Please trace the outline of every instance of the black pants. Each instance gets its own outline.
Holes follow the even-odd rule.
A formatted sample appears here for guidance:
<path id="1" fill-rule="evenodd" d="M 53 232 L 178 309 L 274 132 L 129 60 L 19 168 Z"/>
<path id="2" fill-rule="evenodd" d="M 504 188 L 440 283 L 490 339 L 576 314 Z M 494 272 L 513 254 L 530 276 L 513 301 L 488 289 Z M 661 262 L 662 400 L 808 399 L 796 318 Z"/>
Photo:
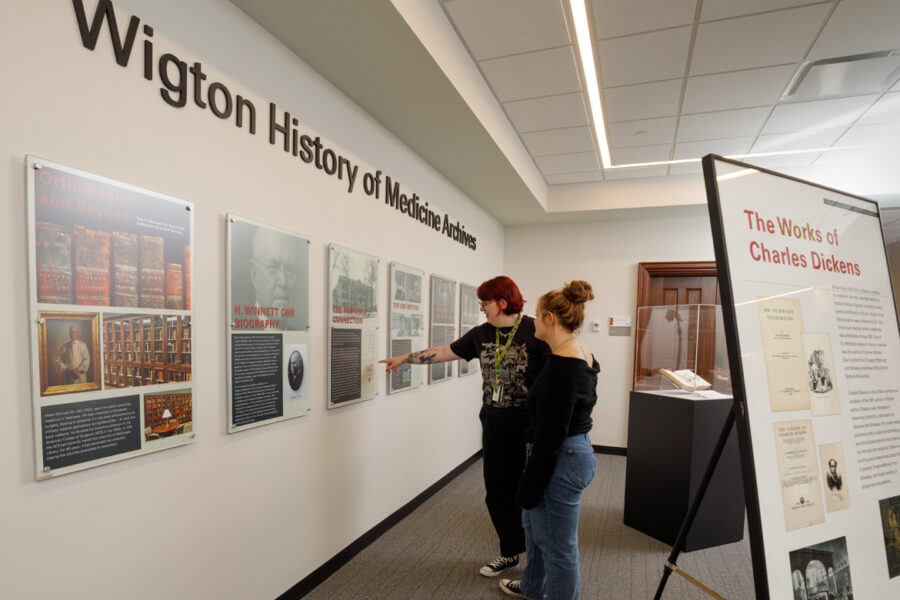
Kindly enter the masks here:
<path id="1" fill-rule="evenodd" d="M 524 552 L 525 542 L 520 509 L 516 501 L 517 488 L 525 465 L 525 446 L 524 433 L 529 421 L 528 413 L 523 410 L 509 409 L 501 411 L 492 411 L 483 407 L 479 416 L 482 424 L 483 470 L 486 492 L 485 501 L 493 524 L 499 538 L 501 555 L 511 556 Z"/>

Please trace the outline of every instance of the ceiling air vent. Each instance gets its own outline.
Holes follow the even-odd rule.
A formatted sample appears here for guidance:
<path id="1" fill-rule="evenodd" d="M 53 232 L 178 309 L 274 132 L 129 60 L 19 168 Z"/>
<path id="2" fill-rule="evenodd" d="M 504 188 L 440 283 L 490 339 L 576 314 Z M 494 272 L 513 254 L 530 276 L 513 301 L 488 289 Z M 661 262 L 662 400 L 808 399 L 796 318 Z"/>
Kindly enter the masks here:
<path id="1" fill-rule="evenodd" d="M 851 96 L 883 92 L 900 77 L 900 50 L 888 50 L 812 61 L 803 64 L 780 100 L 784 102 L 794 102 Z"/>

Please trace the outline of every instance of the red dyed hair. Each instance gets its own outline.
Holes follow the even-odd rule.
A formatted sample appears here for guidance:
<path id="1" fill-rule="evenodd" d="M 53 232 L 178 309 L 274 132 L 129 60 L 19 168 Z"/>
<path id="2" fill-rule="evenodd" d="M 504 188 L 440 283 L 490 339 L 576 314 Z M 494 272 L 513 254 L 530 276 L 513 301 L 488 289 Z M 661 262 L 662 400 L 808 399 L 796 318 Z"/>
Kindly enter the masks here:
<path id="1" fill-rule="evenodd" d="M 513 280 L 505 276 L 498 276 L 482 283 L 477 290 L 477 295 L 480 300 L 484 301 L 493 300 L 497 301 L 501 300 L 505 300 L 507 305 L 503 312 L 509 315 L 521 313 L 524 305 L 524 301 L 518 287 Z"/>

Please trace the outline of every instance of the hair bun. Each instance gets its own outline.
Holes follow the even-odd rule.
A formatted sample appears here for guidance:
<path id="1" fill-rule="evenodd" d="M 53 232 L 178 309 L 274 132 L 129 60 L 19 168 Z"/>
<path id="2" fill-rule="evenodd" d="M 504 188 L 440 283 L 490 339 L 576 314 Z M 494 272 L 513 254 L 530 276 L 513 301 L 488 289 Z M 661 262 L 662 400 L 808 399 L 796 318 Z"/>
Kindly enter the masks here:
<path id="1" fill-rule="evenodd" d="M 583 304 L 595 298 L 591 285 L 587 282 L 582 280 L 574 280 L 563 288 L 562 293 L 570 302 L 578 304 Z"/>

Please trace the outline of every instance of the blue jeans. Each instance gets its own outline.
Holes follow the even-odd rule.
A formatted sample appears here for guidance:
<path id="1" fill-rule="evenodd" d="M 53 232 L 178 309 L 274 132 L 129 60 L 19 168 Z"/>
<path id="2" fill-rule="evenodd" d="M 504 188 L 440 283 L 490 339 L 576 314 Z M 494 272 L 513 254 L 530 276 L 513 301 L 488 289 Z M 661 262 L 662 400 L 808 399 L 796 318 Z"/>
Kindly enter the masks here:
<path id="1" fill-rule="evenodd" d="M 587 433 L 566 438 L 562 445 L 554 472 L 539 505 L 523 512 L 522 520 L 525 533 L 527 561 L 521 581 L 521 588 L 524 595 L 535 600 L 578 600 L 580 579 L 580 560 L 577 538 L 577 533 L 582 493 L 593 478 L 596 468 L 594 453 Z"/>

